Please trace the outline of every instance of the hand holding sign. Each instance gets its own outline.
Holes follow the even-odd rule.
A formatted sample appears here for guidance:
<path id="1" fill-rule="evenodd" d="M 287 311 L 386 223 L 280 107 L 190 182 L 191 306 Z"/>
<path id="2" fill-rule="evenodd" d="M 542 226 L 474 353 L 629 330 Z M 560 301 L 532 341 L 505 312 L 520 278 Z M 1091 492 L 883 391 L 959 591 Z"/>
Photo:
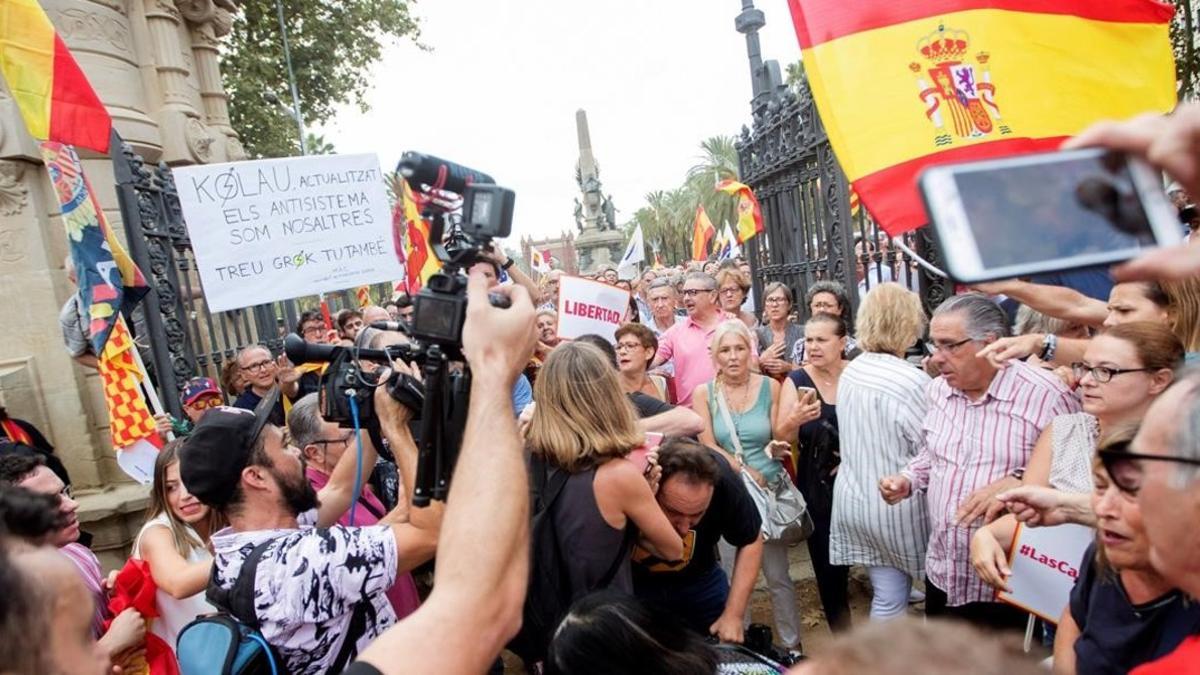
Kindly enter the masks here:
<path id="1" fill-rule="evenodd" d="M 1088 546 L 1094 539 L 1094 532 L 1091 528 L 1068 524 L 1046 528 L 1032 528 L 1020 526 L 1015 535 L 1009 565 L 1011 572 L 1008 581 L 1009 590 L 997 594 L 997 599 L 1016 606 L 1052 623 L 1057 623 L 1069 601 L 1069 596 L 1078 576 L 1079 565 Z"/>

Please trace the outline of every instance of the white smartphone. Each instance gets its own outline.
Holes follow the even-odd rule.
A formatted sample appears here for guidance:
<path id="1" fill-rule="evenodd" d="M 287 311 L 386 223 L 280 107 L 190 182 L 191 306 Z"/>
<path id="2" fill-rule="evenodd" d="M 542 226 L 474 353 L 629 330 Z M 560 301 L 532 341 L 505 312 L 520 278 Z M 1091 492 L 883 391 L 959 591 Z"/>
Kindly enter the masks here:
<path id="1" fill-rule="evenodd" d="M 1083 149 L 933 167 L 922 173 L 918 184 L 944 256 L 947 272 L 958 282 L 971 283 L 1117 263 L 1134 257 L 1149 248 L 1177 244 L 1183 236 L 1178 214 L 1164 193 L 1161 175 L 1144 162 L 1100 149 Z"/>

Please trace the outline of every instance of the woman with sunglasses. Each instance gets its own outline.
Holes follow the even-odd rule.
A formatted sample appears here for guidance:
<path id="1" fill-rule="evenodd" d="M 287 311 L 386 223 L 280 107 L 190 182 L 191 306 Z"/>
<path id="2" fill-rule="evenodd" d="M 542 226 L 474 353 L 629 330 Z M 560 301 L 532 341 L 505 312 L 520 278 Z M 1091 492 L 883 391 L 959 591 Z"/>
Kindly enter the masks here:
<path id="1" fill-rule="evenodd" d="M 1125 491 L 1108 473 L 1099 459 L 1092 462 L 1093 490 L 1091 494 L 1092 509 L 1096 517 L 1097 539 L 1087 550 L 1068 606 L 1059 623 L 1054 645 L 1054 673 L 1124 673 L 1137 666 L 1168 654 L 1186 637 L 1200 632 L 1200 605 L 1190 601 L 1155 570 L 1150 561 L 1150 549 L 1136 495 Z M 1128 426 L 1114 430 L 1100 446 L 1105 456 L 1122 454 L 1133 436 L 1134 428 Z"/>
<path id="2" fill-rule="evenodd" d="M 1151 404 L 1173 381 L 1173 371 L 1183 361 L 1183 346 L 1169 329 L 1155 322 L 1132 322 L 1112 327 L 1089 342 L 1083 361 L 1072 365 L 1081 395 L 1083 412 L 1059 416 L 1044 430 L 1033 451 L 1022 480 L 1025 485 L 1047 486 L 1064 492 L 1080 494 L 1088 492 L 1091 484 L 1091 463 L 1096 441 L 1118 426 L 1140 421 Z M 971 563 L 980 577 L 995 588 L 1007 589 L 1007 551 L 1010 547 L 1017 522 L 1013 515 L 1006 515 L 975 532 L 971 545 Z M 993 506 L 997 510 L 1003 506 L 997 501 Z"/>

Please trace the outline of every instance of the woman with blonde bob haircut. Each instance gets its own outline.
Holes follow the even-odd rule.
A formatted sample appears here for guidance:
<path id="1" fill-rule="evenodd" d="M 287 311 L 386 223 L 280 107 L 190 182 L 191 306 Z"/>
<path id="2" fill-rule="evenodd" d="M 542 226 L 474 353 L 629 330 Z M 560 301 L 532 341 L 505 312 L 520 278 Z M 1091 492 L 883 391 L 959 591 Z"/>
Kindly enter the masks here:
<path id="1" fill-rule="evenodd" d="M 762 487 L 772 490 L 782 481 L 791 481 L 780 460 L 788 450 L 788 444 L 774 441 L 773 421 L 778 410 L 781 384 L 771 378 L 754 373 L 751 367 L 752 337 L 748 328 L 740 321 L 728 320 L 716 326 L 710 349 L 716 372 L 715 381 L 697 386 L 692 397 L 693 410 L 704 420 L 705 427 L 699 438 L 702 443 L 720 450 L 735 470 L 743 471 Z M 778 641 L 789 651 L 799 652 L 801 626 L 794 585 L 789 575 L 788 546 L 780 541 L 764 541 L 761 567 L 770 593 Z M 722 564 L 731 577 L 735 551 L 723 541 L 720 545 Z"/>
<path id="2" fill-rule="evenodd" d="M 533 486 L 544 486 L 543 494 L 562 486 L 550 508 L 563 559 L 568 563 L 572 600 L 604 587 L 633 594 L 630 560 L 634 542 L 663 560 L 680 560 L 684 543 L 654 499 L 661 471 L 655 469 L 653 455 L 630 458 L 630 451 L 644 444 L 644 434 L 638 430 L 634 409 L 622 391 L 616 370 L 598 347 L 579 341 L 559 345 L 548 357 L 535 384 L 536 407 L 527 438 L 532 456 L 531 469 Z"/>
<path id="3" fill-rule="evenodd" d="M 895 283 L 883 283 L 869 290 L 857 314 L 858 344 L 864 353 L 845 367 L 840 379 L 839 400 L 841 462 L 834 488 L 830 542 L 832 564 L 866 566 L 874 592 L 870 613 L 872 621 L 905 615 L 913 578 L 923 578 L 929 524 L 924 500 L 910 500 L 890 506 L 878 498 L 879 479 L 899 472 L 924 444 L 922 426 L 927 404 L 925 390 L 931 378 L 904 359 L 907 349 L 923 336 L 927 320 L 917 295 Z"/>

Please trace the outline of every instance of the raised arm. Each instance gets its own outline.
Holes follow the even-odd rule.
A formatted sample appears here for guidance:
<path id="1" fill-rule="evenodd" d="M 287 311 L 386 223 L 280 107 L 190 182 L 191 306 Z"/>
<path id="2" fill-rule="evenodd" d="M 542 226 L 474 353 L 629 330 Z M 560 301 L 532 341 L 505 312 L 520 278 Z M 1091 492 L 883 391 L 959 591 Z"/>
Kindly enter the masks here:
<path id="1" fill-rule="evenodd" d="M 481 275 L 472 275 L 469 284 L 469 301 L 463 337 L 464 351 L 473 371 L 470 403 L 460 456 L 453 478 L 439 545 L 434 590 L 423 606 L 372 643 L 359 658 L 387 675 L 403 673 L 484 673 L 518 628 L 529 574 L 529 499 L 525 460 L 509 398 L 513 383 L 531 355 L 535 341 L 533 308 L 528 292 L 520 287 L 503 290 L 512 296 L 511 309 L 493 308 L 488 301 L 486 283 Z"/>
<path id="2" fill-rule="evenodd" d="M 684 407 L 674 407 L 667 411 L 639 420 L 639 428 L 643 431 L 661 433 L 665 436 L 698 436 L 704 431 L 704 421 L 694 410 Z"/>
<path id="3" fill-rule="evenodd" d="M 1067 287 L 1039 284 L 1018 280 L 1009 280 L 974 285 L 974 289 L 993 295 L 1003 294 L 1047 316 L 1099 328 L 1108 315 L 1107 304 Z"/>

